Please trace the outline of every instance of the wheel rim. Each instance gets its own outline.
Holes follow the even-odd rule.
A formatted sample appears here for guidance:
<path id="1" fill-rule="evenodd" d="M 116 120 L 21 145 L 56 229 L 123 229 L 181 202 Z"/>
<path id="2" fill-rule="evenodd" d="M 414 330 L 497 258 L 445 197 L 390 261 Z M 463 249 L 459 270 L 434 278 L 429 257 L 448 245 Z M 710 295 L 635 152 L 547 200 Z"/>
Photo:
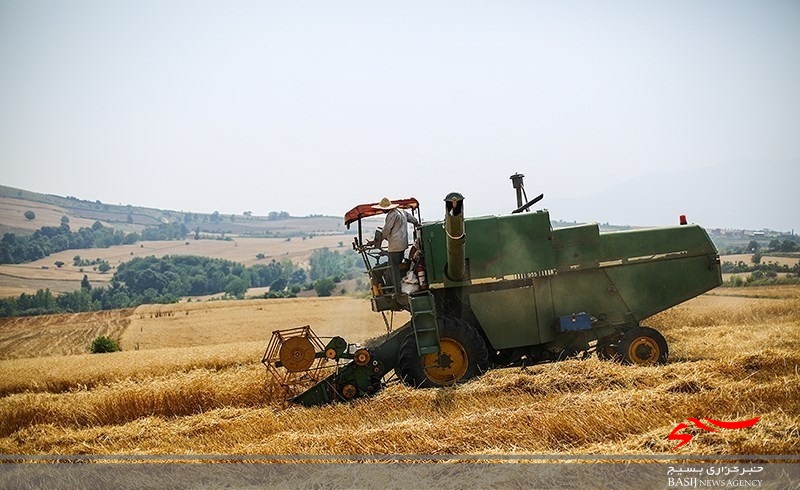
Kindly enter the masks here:
<path id="1" fill-rule="evenodd" d="M 469 365 L 469 361 L 467 353 L 463 346 L 458 342 L 449 338 L 442 338 L 440 341 L 440 352 L 437 354 L 426 354 L 422 359 L 425 376 L 433 382 L 440 385 L 452 384 L 458 382 L 466 373 Z"/>
<path id="2" fill-rule="evenodd" d="M 638 337 L 631 342 L 628 348 L 628 357 L 633 364 L 642 365 L 656 364 L 660 356 L 660 349 L 656 340 L 649 337 Z"/>

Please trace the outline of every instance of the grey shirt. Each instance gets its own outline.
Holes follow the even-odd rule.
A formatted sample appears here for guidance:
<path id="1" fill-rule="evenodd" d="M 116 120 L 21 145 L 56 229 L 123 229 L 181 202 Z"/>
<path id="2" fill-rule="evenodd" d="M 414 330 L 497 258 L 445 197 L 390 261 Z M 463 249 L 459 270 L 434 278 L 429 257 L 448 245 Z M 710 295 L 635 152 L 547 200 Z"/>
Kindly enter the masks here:
<path id="1" fill-rule="evenodd" d="M 415 225 L 420 224 L 414 216 L 407 212 L 398 208 L 395 208 L 386 213 L 385 222 L 382 233 L 383 238 L 388 241 L 388 252 L 404 252 L 408 245 L 408 234 L 407 223 L 410 222 Z"/>

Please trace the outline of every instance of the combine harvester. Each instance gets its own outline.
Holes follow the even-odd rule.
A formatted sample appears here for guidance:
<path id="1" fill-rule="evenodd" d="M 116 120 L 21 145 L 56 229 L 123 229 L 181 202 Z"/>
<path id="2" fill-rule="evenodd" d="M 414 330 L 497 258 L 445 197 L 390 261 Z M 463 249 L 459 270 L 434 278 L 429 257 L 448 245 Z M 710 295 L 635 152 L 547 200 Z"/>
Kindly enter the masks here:
<path id="1" fill-rule="evenodd" d="M 353 247 L 363 257 L 372 287 L 372 310 L 385 316 L 388 333 L 362 347 L 335 336 L 324 343 L 308 326 L 275 331 L 262 360 L 295 403 L 310 406 L 368 396 L 379 391 L 392 371 L 406 384 L 416 387 L 442 387 L 465 381 L 490 368 L 533 364 L 595 354 L 600 358 L 635 365 L 663 364 L 667 361 L 668 345 L 659 331 L 639 324 L 642 320 L 721 285 L 719 254 L 704 229 L 681 218 L 681 226 L 605 233 L 601 234 L 596 223 L 553 230 L 547 210 L 526 213 L 543 195 L 528 202 L 520 173 L 510 177 L 517 194 L 517 208 L 509 215 L 464 219 L 464 198 L 456 192 L 445 196 L 445 220 L 424 223 L 415 230 L 415 242 L 404 265 L 404 291 L 394 291 L 379 233 L 374 240 L 364 241 L 362 220 L 381 213 L 369 204 L 357 206 L 345 215 L 345 225 L 359 224 Z M 411 320 L 393 332 L 385 314 L 407 310 Z M 392 202 L 419 217 L 419 203 L 413 198 Z"/>

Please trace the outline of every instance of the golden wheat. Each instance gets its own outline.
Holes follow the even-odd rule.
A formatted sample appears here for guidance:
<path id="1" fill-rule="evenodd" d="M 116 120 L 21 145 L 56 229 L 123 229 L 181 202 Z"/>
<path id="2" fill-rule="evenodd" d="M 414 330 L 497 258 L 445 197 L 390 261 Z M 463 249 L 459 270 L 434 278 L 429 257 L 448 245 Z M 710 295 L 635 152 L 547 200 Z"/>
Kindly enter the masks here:
<path id="1" fill-rule="evenodd" d="M 357 342 L 387 331 L 381 316 L 372 312 L 368 301 L 349 297 L 313 298 L 199 302 L 162 305 L 144 305 L 132 310 L 118 310 L 84 313 L 0 319 L 0 359 L 34 358 L 88 353 L 93 339 L 102 334 L 119 340 L 124 351 L 217 345 L 225 343 L 256 342 L 266 344 L 274 330 L 310 325 L 319 336 L 344 336 L 349 342 Z M 395 314 L 394 327 L 402 325 L 408 319 L 408 313 Z"/>
<path id="2" fill-rule="evenodd" d="M 41 358 L 8 360 L 0 361 L 0 369 L 3 373 L 0 383 L 0 394 L 5 395 L 26 392 L 45 392 L 56 393 L 93 388 L 122 380 L 141 380 L 177 372 L 181 373 L 197 369 L 217 370 L 249 363 L 260 360 L 264 350 L 264 342 L 250 342 L 201 347 L 163 349 L 69 356 L 56 356 Z"/>
<path id="3" fill-rule="evenodd" d="M 6 396 L 0 400 L 0 449 L 1 453 L 112 454 L 214 453 L 219 454 L 453 454 L 552 453 L 632 454 L 671 453 L 676 443 L 665 438 L 676 425 L 690 417 L 737 421 L 760 417 L 758 424 L 747 429 L 710 432 L 691 427 L 684 430 L 695 438 L 676 452 L 711 454 L 797 454 L 800 449 L 800 287 L 782 299 L 703 296 L 646 321 L 663 332 L 670 344 L 672 362 L 660 367 L 632 367 L 590 359 L 492 371 L 464 385 L 443 389 L 417 390 L 393 383 L 374 397 L 350 403 L 310 408 L 284 405 L 281 393 L 258 362 L 264 343 L 250 342 L 222 346 L 128 352 L 99 356 L 76 356 L 45 359 L 65 362 L 59 373 L 30 372 L 38 358 L 0 362 L 0 370 L 12 369 L 13 382 L 3 380 Z"/>

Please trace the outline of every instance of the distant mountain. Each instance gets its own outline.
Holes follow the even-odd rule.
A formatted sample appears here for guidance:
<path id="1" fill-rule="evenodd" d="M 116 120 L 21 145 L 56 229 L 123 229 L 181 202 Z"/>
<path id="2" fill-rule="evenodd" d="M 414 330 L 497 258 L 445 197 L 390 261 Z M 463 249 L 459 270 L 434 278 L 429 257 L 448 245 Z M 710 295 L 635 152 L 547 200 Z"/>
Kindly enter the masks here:
<path id="1" fill-rule="evenodd" d="M 749 229 L 758 230 L 766 228 L 781 231 L 800 231 L 800 160 L 789 162 L 742 161 L 717 165 L 690 171 L 670 171 L 655 173 L 631 179 L 592 195 L 571 199 L 548 198 L 547 205 L 555 219 L 647 226 L 678 225 L 679 216 L 685 214 L 690 222 L 709 228 Z"/>

